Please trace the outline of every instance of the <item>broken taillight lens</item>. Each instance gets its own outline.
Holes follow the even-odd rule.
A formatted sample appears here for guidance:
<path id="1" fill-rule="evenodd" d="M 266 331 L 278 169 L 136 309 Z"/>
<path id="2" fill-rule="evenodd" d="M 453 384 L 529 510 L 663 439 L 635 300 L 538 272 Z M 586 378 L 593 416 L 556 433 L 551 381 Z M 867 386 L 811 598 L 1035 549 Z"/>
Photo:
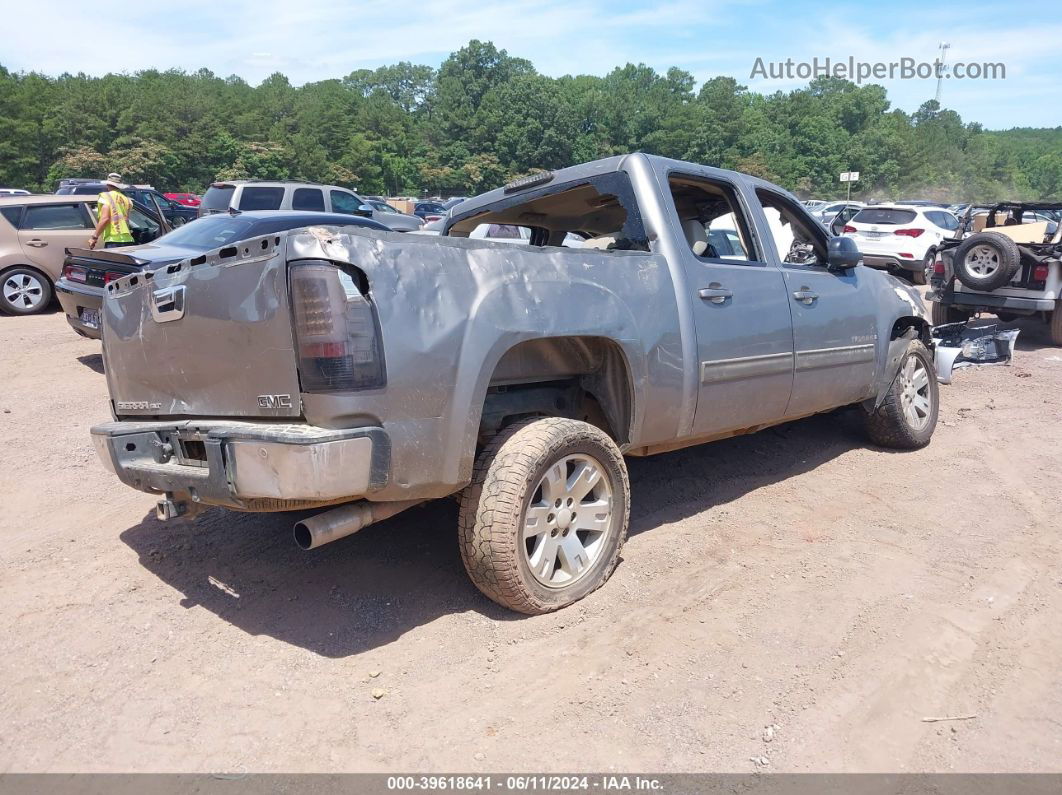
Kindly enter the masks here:
<path id="1" fill-rule="evenodd" d="M 382 387 L 385 382 L 384 364 L 374 306 L 349 273 L 330 263 L 316 260 L 292 264 L 290 271 L 291 298 L 301 383 L 304 392 L 330 392 Z"/>

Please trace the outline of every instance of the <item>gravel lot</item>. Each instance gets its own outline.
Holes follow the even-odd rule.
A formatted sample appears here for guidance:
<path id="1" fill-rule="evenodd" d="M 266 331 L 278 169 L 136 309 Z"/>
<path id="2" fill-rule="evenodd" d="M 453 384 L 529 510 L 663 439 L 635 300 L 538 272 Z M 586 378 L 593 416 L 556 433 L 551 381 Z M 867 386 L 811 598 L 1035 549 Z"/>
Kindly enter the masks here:
<path id="1" fill-rule="evenodd" d="M 965 370 L 942 393 L 941 423 L 931 446 L 914 454 L 868 448 L 854 415 L 828 415 L 700 448 L 632 462 L 632 533 L 617 572 L 605 587 L 571 609 L 545 617 L 517 617 L 489 603 L 468 583 L 457 554 L 453 501 L 428 504 L 317 551 L 301 552 L 291 540 L 292 515 L 242 515 L 213 509 L 190 524 L 158 524 L 151 496 L 124 488 L 96 462 L 86 429 L 109 417 L 99 344 L 74 336 L 59 313 L 27 318 L 0 317 L 0 638 L 0 771 L 753 771 L 1062 771 L 1062 577 L 1058 487 L 1062 461 L 1062 350 L 1049 347 L 1045 326 L 1024 321 L 1015 365 Z M 972 716 L 969 720 L 926 723 L 922 718 Z"/>

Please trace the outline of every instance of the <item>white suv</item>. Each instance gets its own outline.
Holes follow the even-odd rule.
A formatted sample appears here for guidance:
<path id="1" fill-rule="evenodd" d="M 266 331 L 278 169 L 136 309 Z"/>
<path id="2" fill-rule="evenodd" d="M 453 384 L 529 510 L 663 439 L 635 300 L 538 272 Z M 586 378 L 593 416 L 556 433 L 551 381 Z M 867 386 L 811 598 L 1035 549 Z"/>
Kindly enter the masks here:
<path id="1" fill-rule="evenodd" d="M 937 250 L 943 241 L 952 239 L 959 227 L 958 219 L 944 208 L 901 205 L 877 205 L 862 209 L 844 225 L 843 234 L 856 240 L 863 255 L 864 264 L 872 267 L 906 271 L 916 284 L 925 284 L 925 270 L 932 265 Z"/>

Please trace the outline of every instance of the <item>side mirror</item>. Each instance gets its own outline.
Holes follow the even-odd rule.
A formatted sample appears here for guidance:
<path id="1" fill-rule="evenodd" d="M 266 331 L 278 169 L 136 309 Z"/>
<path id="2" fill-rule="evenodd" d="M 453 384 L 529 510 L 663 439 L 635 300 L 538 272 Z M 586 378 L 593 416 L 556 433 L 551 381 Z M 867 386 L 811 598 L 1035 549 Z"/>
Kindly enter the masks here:
<path id="1" fill-rule="evenodd" d="M 862 255 L 855 241 L 847 236 L 831 237 L 828 242 L 828 250 L 827 255 L 828 265 L 831 269 L 844 270 L 854 268 L 862 262 Z"/>
<path id="2" fill-rule="evenodd" d="M 368 218 L 372 218 L 374 209 L 371 205 L 365 204 L 361 204 L 358 209 L 357 215 Z"/>

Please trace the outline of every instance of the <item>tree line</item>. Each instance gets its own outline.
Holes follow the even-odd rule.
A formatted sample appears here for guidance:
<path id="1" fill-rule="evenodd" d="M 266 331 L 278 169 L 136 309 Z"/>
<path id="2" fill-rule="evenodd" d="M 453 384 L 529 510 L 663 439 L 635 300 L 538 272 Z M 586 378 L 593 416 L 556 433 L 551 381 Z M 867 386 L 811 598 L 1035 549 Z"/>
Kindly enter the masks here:
<path id="1" fill-rule="evenodd" d="M 152 70 L 100 77 L 11 72 L 0 65 L 0 185 L 52 192 L 63 177 L 100 175 L 116 169 L 129 181 L 148 182 L 162 189 L 201 192 L 214 180 L 240 178 L 302 179 L 349 186 L 369 195 L 475 194 L 537 169 L 553 169 L 618 153 L 641 151 L 747 172 L 774 181 L 804 196 L 828 198 L 844 195 L 837 174 L 850 169 L 862 173 L 853 198 L 926 198 L 955 201 L 1019 199 L 1062 200 L 1062 128 L 990 132 L 929 100 L 912 115 L 891 107 L 884 88 L 822 77 L 792 92 L 754 93 L 730 77 L 714 77 L 698 87 L 691 74 L 674 67 L 662 74 L 644 64 L 620 66 L 604 76 L 544 77 L 528 60 L 513 57 L 488 42 L 472 41 L 435 68 L 404 62 L 295 87 L 279 72 L 253 87 L 237 76 L 222 78 L 205 69 L 194 72 Z"/>

